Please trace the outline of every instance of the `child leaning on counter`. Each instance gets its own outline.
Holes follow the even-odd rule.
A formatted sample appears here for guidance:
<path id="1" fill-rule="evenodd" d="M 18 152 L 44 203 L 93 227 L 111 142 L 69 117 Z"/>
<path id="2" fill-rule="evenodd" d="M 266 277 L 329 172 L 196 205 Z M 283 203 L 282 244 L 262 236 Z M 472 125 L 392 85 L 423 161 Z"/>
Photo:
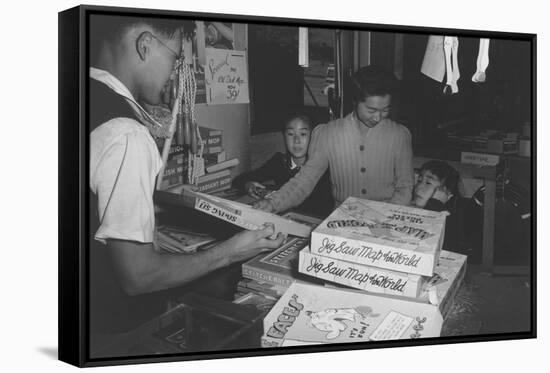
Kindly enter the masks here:
<path id="1" fill-rule="evenodd" d="M 421 208 L 433 211 L 446 211 L 450 214 L 446 218 L 445 239 L 444 245 L 447 249 L 456 250 L 458 231 L 458 213 L 457 209 L 459 198 L 458 184 L 459 182 L 459 174 L 454 168 L 445 162 L 437 160 L 432 160 L 423 164 L 420 170 L 414 187 L 412 205 Z"/>

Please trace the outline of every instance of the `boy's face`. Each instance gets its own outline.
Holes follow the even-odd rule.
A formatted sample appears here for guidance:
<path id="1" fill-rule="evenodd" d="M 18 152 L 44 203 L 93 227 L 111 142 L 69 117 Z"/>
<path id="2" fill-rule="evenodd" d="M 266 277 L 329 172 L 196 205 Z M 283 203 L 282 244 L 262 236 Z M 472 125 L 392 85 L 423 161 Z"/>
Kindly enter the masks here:
<path id="1" fill-rule="evenodd" d="M 389 116 L 391 101 L 391 95 L 387 94 L 383 96 L 368 96 L 365 100 L 361 101 L 356 104 L 356 114 L 362 123 L 369 127 L 373 127 L 377 125 L 381 120 Z"/>
<path id="2" fill-rule="evenodd" d="M 152 39 L 150 53 L 148 57 L 147 63 L 142 72 L 142 76 L 144 83 L 144 88 L 141 94 L 141 99 L 151 105 L 157 105 L 162 103 L 163 93 L 169 86 L 168 82 L 176 64 L 177 59 L 181 52 L 181 39 L 178 32 L 172 39 L 157 33 Z"/>
<path id="3" fill-rule="evenodd" d="M 437 189 L 444 189 L 444 186 L 442 186 L 441 180 L 429 170 L 423 170 L 419 174 L 415 184 L 414 193 L 413 199 L 420 197 L 421 198 L 426 198 L 428 199 L 432 197 Z"/>
<path id="4" fill-rule="evenodd" d="M 307 156 L 308 147 L 310 140 L 311 131 L 309 126 L 300 119 L 292 119 L 287 125 L 284 134 L 286 148 L 289 152 L 294 158 L 301 158 Z"/>

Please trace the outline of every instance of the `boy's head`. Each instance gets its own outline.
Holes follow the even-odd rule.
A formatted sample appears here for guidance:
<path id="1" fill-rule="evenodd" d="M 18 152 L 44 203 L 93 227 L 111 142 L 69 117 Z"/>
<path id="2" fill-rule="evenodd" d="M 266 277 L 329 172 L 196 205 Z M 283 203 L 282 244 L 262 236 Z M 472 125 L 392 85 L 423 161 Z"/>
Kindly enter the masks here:
<path id="1" fill-rule="evenodd" d="M 362 68 L 357 71 L 352 78 L 352 92 L 355 111 L 358 118 L 363 124 L 369 127 L 374 127 L 383 119 L 389 116 L 392 99 L 395 87 L 395 77 L 389 72 L 377 66 L 370 65 Z"/>
<path id="2" fill-rule="evenodd" d="M 311 119 L 304 115 L 295 115 L 288 120 L 285 125 L 283 131 L 285 141 L 285 145 L 287 150 L 294 159 L 306 158 L 310 140 L 312 125 Z"/>
<path id="3" fill-rule="evenodd" d="M 182 21 L 170 19 L 160 19 L 143 17 L 105 16 L 91 16 L 90 25 L 91 48 L 90 52 L 92 65 L 108 71 L 123 83 L 130 91 L 136 100 L 152 105 L 156 105 L 162 102 L 162 94 L 173 71 L 181 52 L 181 31 L 184 25 Z"/>
<path id="4" fill-rule="evenodd" d="M 455 169 L 445 162 L 436 160 L 431 160 L 422 165 L 418 178 L 416 182 L 414 191 L 415 197 L 424 195 L 427 190 L 434 190 L 437 192 L 443 193 L 448 199 L 454 196 L 458 195 L 458 185 L 459 177 L 458 173 Z"/>

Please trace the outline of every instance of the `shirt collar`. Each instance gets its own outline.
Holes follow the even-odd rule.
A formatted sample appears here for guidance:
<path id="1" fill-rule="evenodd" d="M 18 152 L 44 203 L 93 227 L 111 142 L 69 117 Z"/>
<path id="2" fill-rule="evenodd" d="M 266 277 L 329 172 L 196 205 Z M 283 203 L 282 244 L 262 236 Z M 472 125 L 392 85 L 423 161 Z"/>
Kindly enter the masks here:
<path id="1" fill-rule="evenodd" d="M 300 168 L 299 167 L 294 161 L 292 155 L 290 158 L 290 169 L 292 170 L 296 168 Z"/>
<path id="2" fill-rule="evenodd" d="M 156 126 L 162 127 L 162 125 L 153 118 L 135 99 L 131 93 L 125 85 L 113 75 L 107 71 L 98 68 L 90 67 L 90 77 L 105 84 L 112 90 L 119 95 L 125 98 L 130 104 L 136 114 L 144 121 L 150 122 Z"/>

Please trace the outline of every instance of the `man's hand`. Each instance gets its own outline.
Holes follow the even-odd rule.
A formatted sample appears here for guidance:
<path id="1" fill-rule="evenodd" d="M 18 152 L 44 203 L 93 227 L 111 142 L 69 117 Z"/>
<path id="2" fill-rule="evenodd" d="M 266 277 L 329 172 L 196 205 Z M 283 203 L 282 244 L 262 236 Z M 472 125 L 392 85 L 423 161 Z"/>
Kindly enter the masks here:
<path id="1" fill-rule="evenodd" d="M 231 263 L 233 263 L 245 260 L 255 256 L 259 253 L 277 248 L 283 243 L 285 236 L 279 232 L 274 239 L 270 239 L 269 237 L 273 236 L 275 232 L 273 224 L 267 222 L 262 229 L 250 231 L 246 230 L 237 234 L 225 242 L 225 244 L 228 248 L 229 252 L 229 259 Z"/>
<path id="2" fill-rule="evenodd" d="M 277 212 L 271 200 L 269 199 L 263 199 L 256 202 L 253 206 L 253 208 L 263 211 L 272 213 L 276 213 Z"/>

